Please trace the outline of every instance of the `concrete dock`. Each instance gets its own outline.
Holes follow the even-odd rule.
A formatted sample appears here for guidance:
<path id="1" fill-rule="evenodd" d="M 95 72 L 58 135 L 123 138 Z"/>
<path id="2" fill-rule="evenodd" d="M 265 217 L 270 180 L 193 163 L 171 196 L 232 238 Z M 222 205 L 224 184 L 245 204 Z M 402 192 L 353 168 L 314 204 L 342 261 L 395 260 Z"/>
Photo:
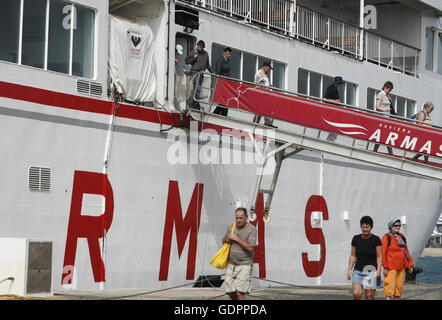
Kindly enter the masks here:
<path id="1" fill-rule="evenodd" d="M 105 300 L 109 299 L 114 300 L 217 300 L 229 300 L 228 296 L 224 295 L 224 290 L 219 288 L 180 288 L 162 291 L 158 290 L 144 290 L 140 289 L 118 290 L 88 291 L 73 291 L 56 293 L 55 297 L 77 300 Z M 352 300 L 351 285 L 335 285 L 337 286 L 317 287 L 281 287 L 255 288 L 247 298 L 250 300 Z M 442 285 L 420 284 L 406 284 L 404 288 L 404 294 L 402 299 L 408 300 L 442 300 Z M 376 299 L 382 300 L 384 298 L 382 289 L 377 289 Z"/>
<path id="2" fill-rule="evenodd" d="M 112 290 L 93 291 L 77 290 L 79 291 L 56 292 L 54 297 L 70 299 L 99 300 L 108 299 L 123 300 L 127 299 L 136 300 L 230 300 L 224 293 L 224 289 L 220 288 L 197 288 L 183 287 L 185 288 L 165 289 L 156 290 L 142 289 Z M 334 285 L 332 286 L 275 286 L 269 287 L 253 288 L 251 293 L 248 297 L 249 300 L 353 300 L 351 285 Z M 417 300 L 442 300 L 442 284 L 413 284 L 407 283 L 404 288 L 404 294 L 402 299 Z M 426 248 L 421 256 L 442 256 L 442 248 Z M 378 289 L 376 293 L 376 299 L 384 300 L 383 289 Z"/>
<path id="3" fill-rule="evenodd" d="M 74 290 L 54 292 L 54 295 L 50 297 L 40 297 L 44 299 L 83 300 L 230 300 L 225 294 L 223 288 L 191 288 L 191 284 L 188 286 L 183 286 L 179 288 L 151 289 L 90 290 Z M 311 286 L 279 286 L 252 288 L 251 294 L 247 296 L 248 300 L 353 300 L 351 285 Z M 407 283 L 404 288 L 403 300 L 442 300 L 442 284 L 417 284 Z M 442 257 L 442 248 L 426 248 L 421 256 L 431 256 Z M 376 299 L 380 300 L 384 300 L 383 289 L 378 289 L 376 293 Z"/>

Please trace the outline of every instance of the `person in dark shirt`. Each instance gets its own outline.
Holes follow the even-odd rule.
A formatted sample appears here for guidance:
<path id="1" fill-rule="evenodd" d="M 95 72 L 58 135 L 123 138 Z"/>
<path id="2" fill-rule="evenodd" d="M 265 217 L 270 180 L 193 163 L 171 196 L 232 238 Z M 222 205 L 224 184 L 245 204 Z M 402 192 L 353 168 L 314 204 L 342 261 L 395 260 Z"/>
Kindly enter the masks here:
<path id="1" fill-rule="evenodd" d="M 226 47 L 223 52 L 223 56 L 219 57 L 215 65 L 215 72 L 218 76 L 219 75 L 227 77 L 230 77 L 230 69 L 231 71 L 230 61 L 232 50 L 230 47 Z M 227 108 L 221 107 L 216 107 L 214 111 L 215 114 L 221 114 L 219 115 L 227 116 L 228 110 Z"/>
<path id="2" fill-rule="evenodd" d="M 209 61 L 209 57 L 208 52 L 204 50 L 205 46 L 205 42 L 200 39 L 197 43 L 196 50 L 190 53 L 185 59 L 185 63 L 191 65 L 191 73 L 194 77 L 193 80 L 193 84 L 195 92 L 195 98 L 200 100 L 201 87 L 204 79 L 204 75 L 195 76 L 198 72 L 203 72 L 207 69 L 211 73 L 213 73 L 213 70 L 211 66 Z M 200 109 L 200 105 L 197 101 L 193 100 L 190 106 L 195 109 Z"/>
<path id="3" fill-rule="evenodd" d="M 362 233 L 353 237 L 351 245 L 351 250 L 348 267 L 347 278 L 348 280 L 352 280 L 353 290 L 353 295 L 355 300 L 361 300 L 362 296 L 362 289 L 365 288 L 365 296 L 366 300 L 374 300 L 376 289 L 380 285 L 382 262 L 382 243 L 379 237 L 371 233 L 373 226 L 373 222 L 372 218 L 368 216 L 361 217 L 360 224 Z"/>
<path id="4" fill-rule="evenodd" d="M 344 83 L 343 78 L 339 76 L 337 76 L 336 78 L 335 76 L 333 83 L 328 87 L 324 96 L 324 97 L 326 100 L 330 100 L 336 102 L 341 103 L 341 100 L 340 100 L 338 88 Z"/>
<path id="5" fill-rule="evenodd" d="M 333 83 L 328 87 L 324 96 L 325 99 L 328 100 L 339 103 L 341 103 L 341 102 L 338 89 L 344 82 L 343 78 L 337 75 L 334 79 Z M 337 139 L 337 134 L 333 133 L 329 133 L 327 140 L 333 142 Z"/>

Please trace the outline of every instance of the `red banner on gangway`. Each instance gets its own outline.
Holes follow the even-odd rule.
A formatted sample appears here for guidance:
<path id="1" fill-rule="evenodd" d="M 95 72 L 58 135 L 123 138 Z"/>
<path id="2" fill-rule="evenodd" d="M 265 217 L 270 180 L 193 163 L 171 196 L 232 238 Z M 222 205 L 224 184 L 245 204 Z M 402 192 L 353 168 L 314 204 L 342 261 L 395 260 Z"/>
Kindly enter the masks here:
<path id="1" fill-rule="evenodd" d="M 379 115 L 370 114 L 355 110 L 300 98 L 296 96 L 272 91 L 248 84 L 222 78 L 218 78 L 214 91 L 213 99 L 214 103 L 284 121 L 308 127 L 350 136 L 355 138 L 388 145 L 401 149 L 422 153 L 442 158 L 442 134 L 441 130 L 401 121 Z"/>

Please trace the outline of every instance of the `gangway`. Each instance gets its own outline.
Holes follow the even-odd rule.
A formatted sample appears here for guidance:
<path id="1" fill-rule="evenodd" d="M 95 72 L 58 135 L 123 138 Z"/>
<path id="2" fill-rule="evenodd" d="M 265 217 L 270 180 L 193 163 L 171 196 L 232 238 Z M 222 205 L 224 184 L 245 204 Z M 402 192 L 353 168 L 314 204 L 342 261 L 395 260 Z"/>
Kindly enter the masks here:
<path id="1" fill-rule="evenodd" d="M 371 110 L 340 104 L 336 105 L 323 100 L 269 87 L 263 87 L 256 84 L 200 72 L 196 77 L 203 77 L 195 89 L 193 99 L 201 105 L 200 109 L 189 108 L 187 112 L 194 120 L 224 128 L 229 128 L 248 132 L 251 140 L 260 138 L 265 141 L 266 159 L 274 155 L 276 165 L 269 188 L 262 188 L 264 162 L 258 174 L 252 199 L 251 211 L 254 212 L 257 197 L 260 192 L 267 194 L 265 209 L 265 221 L 269 221 L 269 211 L 283 160 L 302 150 L 306 149 L 335 155 L 438 180 L 442 180 L 442 129 L 436 126 L 431 127 L 420 125 L 419 121 L 396 116 L 392 117 Z M 271 127 L 252 122 L 254 114 L 272 119 L 277 126 Z M 374 144 L 393 147 L 393 155 L 373 151 Z M 228 116 L 222 116 L 211 112 L 216 105 L 228 108 Z M 413 156 L 418 153 L 429 157 L 430 161 L 414 160 Z M 269 147 L 272 142 L 275 148 Z"/>

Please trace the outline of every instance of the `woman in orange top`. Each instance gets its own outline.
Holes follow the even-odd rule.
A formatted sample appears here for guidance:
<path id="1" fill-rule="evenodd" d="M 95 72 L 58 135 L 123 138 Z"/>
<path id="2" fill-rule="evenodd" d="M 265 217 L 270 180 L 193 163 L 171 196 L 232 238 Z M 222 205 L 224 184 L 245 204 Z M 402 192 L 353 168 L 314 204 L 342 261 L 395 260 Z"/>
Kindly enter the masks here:
<path id="1" fill-rule="evenodd" d="M 396 299 L 396 300 L 400 299 L 405 279 L 405 274 L 404 270 L 407 269 L 412 273 L 414 264 L 413 259 L 410 254 L 406 244 L 406 240 L 403 234 L 399 232 L 401 225 L 401 220 L 397 218 L 390 221 L 388 225 L 390 232 L 384 235 L 381 240 L 382 244 L 382 263 L 384 270 L 384 294 L 387 300 Z"/>

